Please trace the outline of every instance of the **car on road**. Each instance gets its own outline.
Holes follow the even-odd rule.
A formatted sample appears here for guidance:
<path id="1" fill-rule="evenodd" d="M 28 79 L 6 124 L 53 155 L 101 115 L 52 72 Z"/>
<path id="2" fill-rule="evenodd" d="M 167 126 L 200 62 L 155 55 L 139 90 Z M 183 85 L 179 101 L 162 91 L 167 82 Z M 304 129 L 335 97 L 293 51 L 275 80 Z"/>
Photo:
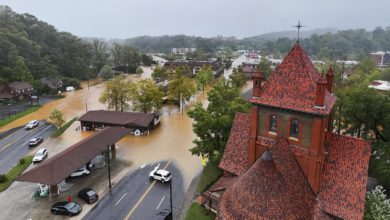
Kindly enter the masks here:
<path id="1" fill-rule="evenodd" d="M 168 182 L 170 181 L 172 177 L 170 172 L 166 170 L 162 169 L 154 169 L 154 170 L 150 172 L 149 176 L 150 180 L 158 180 L 164 183 L 164 182 Z"/>
<path id="2" fill-rule="evenodd" d="M 33 120 L 29 122 L 25 127 L 25 129 L 28 129 L 26 130 L 31 129 L 32 129 L 38 126 L 39 124 L 38 120 Z"/>
<path id="3" fill-rule="evenodd" d="M 86 202 L 86 203 L 91 204 L 97 201 L 99 197 L 98 195 L 93 189 L 89 188 L 84 188 L 78 192 L 78 197 Z"/>
<path id="4" fill-rule="evenodd" d="M 80 168 L 70 175 L 69 177 L 74 177 L 85 176 L 90 174 L 90 171 L 85 167 L 87 166 L 84 166 Z"/>
<path id="5" fill-rule="evenodd" d="M 82 209 L 80 205 L 80 204 L 72 202 L 62 201 L 63 202 L 58 202 L 52 205 L 51 209 L 51 213 L 55 214 L 53 215 L 59 215 L 57 214 L 72 216 L 78 215 L 81 211 Z"/>
<path id="6" fill-rule="evenodd" d="M 28 144 L 30 147 L 35 146 L 39 144 L 43 141 L 43 137 L 39 136 L 40 137 L 34 137 L 31 139 L 30 140 L 28 143 Z"/>
<path id="7" fill-rule="evenodd" d="M 172 215 L 170 211 L 166 209 L 164 209 L 164 210 L 157 213 L 155 219 L 156 220 L 172 220 Z"/>
<path id="8" fill-rule="evenodd" d="M 38 150 L 34 156 L 32 161 L 34 162 L 32 163 L 40 162 L 44 160 L 48 155 L 48 151 L 44 148 L 42 148 Z"/>

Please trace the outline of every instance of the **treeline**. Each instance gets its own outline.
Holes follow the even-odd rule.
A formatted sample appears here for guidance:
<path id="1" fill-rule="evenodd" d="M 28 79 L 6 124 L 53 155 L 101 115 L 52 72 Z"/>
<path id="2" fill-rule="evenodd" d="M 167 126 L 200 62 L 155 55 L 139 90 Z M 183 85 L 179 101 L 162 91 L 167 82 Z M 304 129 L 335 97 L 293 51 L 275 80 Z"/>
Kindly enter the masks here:
<path id="1" fill-rule="evenodd" d="M 133 73 L 139 65 L 144 64 L 149 66 L 153 60 L 149 57 L 139 53 L 137 49 L 124 45 L 116 45 L 110 50 L 105 42 L 97 40 L 90 42 L 85 41 L 69 33 L 57 31 L 55 27 L 44 22 L 29 14 L 19 14 L 12 11 L 12 9 L 6 6 L 0 6 L 0 84 L 12 81 L 23 80 L 31 82 L 36 82 L 42 77 L 49 77 L 69 79 L 73 78 L 82 80 L 96 77 L 104 65 L 115 66 L 117 70 Z"/>
<path id="2" fill-rule="evenodd" d="M 144 52 L 158 52 L 169 53 L 171 48 L 192 47 L 197 49 L 205 53 L 213 53 L 226 48 L 233 50 L 242 49 L 250 49 L 259 50 L 267 54 L 271 54 L 283 56 L 287 53 L 296 41 L 296 38 L 288 38 L 284 37 L 276 40 L 270 40 L 264 37 L 253 37 L 241 39 L 237 39 L 233 37 L 223 37 L 205 38 L 181 35 L 174 36 L 158 36 L 156 37 L 146 36 L 131 38 L 124 41 L 125 44 L 130 45 Z M 361 60 L 365 58 L 370 52 L 380 50 L 390 50 L 390 27 L 384 28 L 378 27 L 373 31 L 369 31 L 362 29 L 337 31 L 336 33 L 314 34 L 306 38 L 300 40 L 302 44 L 310 56 L 315 59 L 324 59 L 333 60 L 338 59 Z"/>

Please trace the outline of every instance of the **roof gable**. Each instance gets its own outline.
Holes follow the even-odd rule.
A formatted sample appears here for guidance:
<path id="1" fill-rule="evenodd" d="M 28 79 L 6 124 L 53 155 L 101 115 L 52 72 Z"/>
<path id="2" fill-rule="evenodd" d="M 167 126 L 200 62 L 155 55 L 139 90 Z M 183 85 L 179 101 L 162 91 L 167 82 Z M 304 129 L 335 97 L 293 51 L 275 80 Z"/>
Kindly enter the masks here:
<path id="1" fill-rule="evenodd" d="M 244 173 L 247 169 L 247 149 L 249 137 L 249 132 L 250 118 L 248 114 L 237 112 L 233 123 L 227 144 L 224 152 L 223 157 L 219 165 L 220 168 L 234 174 L 239 176 Z"/>
<path id="2" fill-rule="evenodd" d="M 250 102 L 260 104 L 276 107 L 317 114 L 328 114 L 333 106 L 335 99 L 328 91 L 326 91 L 325 98 L 325 108 L 316 108 L 314 107 L 316 95 L 316 83 L 319 78 L 319 74 L 317 72 L 310 59 L 299 43 L 294 45 L 281 64 L 277 66 L 266 83 L 265 84 L 259 97 L 254 97 L 250 99 Z"/>

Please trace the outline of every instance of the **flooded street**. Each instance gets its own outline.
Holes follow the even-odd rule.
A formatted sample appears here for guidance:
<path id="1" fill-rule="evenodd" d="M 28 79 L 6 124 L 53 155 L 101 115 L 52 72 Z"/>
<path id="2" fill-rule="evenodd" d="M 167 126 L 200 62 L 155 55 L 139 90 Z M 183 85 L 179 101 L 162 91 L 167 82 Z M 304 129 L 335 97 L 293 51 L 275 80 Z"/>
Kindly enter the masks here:
<path id="1" fill-rule="evenodd" d="M 173 158 L 181 169 L 185 178 L 185 186 L 187 187 L 192 179 L 202 168 L 200 160 L 197 156 L 192 156 L 189 150 L 193 145 L 195 135 L 192 130 L 192 121 L 185 113 L 182 117 L 176 106 L 167 106 L 162 109 L 161 126 L 152 131 L 149 136 L 144 136 L 138 137 L 129 135 L 122 139 L 118 144 L 118 158 L 125 161 L 129 161 L 135 166 L 139 166 L 156 161 L 166 160 Z M 0 131 L 4 131 L 16 127 L 25 125 L 29 121 L 34 119 L 41 120 L 47 120 L 52 110 L 56 108 L 62 112 L 65 121 L 68 121 L 75 117 L 79 117 L 86 112 L 86 109 L 93 110 L 107 109 L 107 107 L 98 101 L 100 95 L 104 89 L 104 84 L 100 84 L 92 86 L 88 89 L 86 83 L 82 84 L 83 89 L 67 93 L 65 98 L 59 99 L 46 104 L 36 111 L 1 128 Z M 51 138 L 44 143 L 52 155 L 59 152 L 77 142 L 92 134 L 94 132 L 82 131 L 76 131 L 76 127 L 80 125 L 77 121 L 63 133 L 63 135 L 57 138 Z M 152 70 L 147 66 L 140 78 L 148 78 Z M 201 93 L 200 96 L 194 101 L 204 101 L 205 96 Z M 140 76 L 131 76 L 131 80 L 138 80 Z"/>

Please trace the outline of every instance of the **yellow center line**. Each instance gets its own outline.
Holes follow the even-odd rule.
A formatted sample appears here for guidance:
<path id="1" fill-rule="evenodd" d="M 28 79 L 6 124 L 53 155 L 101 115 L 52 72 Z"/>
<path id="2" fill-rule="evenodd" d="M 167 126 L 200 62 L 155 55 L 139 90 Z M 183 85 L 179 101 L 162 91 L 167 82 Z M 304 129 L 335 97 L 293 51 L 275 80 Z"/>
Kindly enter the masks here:
<path id="1" fill-rule="evenodd" d="M 17 139 L 7 144 L 1 149 L 0 148 L 0 152 L 4 151 L 6 149 L 11 145 L 15 144 L 16 142 L 20 140 L 20 138 Z M 25 135 L 22 136 L 24 136 L 32 132 L 32 130 L 28 131 Z"/>
<path id="2" fill-rule="evenodd" d="M 129 220 L 129 219 L 134 212 L 139 206 L 145 198 L 150 191 L 154 186 L 156 182 L 156 180 L 153 181 L 153 182 L 147 189 L 137 202 L 132 208 L 129 212 L 124 219 L 125 220 Z M 171 158 L 164 167 L 163 169 L 166 169 L 172 160 Z"/>

